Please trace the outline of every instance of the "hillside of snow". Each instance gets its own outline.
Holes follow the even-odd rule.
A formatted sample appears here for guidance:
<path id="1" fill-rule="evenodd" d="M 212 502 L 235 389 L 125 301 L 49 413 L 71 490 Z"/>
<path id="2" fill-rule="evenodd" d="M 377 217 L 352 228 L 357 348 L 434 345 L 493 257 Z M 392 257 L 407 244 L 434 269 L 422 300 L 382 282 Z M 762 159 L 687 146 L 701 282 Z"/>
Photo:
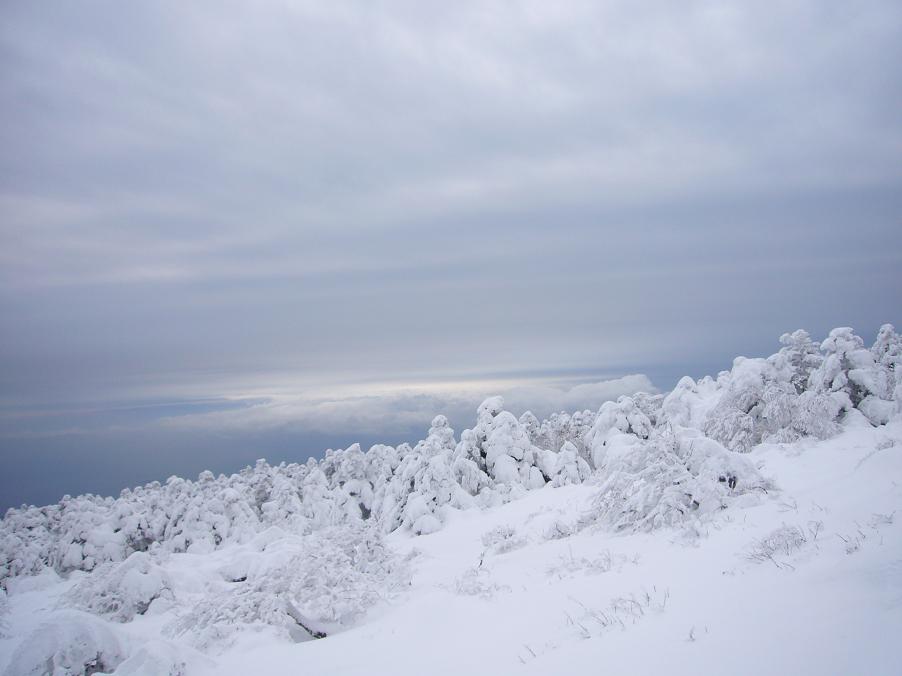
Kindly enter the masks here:
<path id="1" fill-rule="evenodd" d="M 901 674 L 902 666 L 902 474 L 902 338 L 887 324 L 870 347 L 849 328 L 836 329 L 820 344 L 801 331 L 782 336 L 779 352 L 762 359 L 736 358 L 732 370 L 697 382 L 686 377 L 667 395 L 640 394 L 605 403 L 599 410 L 562 413 L 541 422 L 529 413 L 515 418 L 497 396 L 482 402 L 474 426 L 457 436 L 440 414 L 421 443 L 328 451 L 322 460 L 272 467 L 263 461 L 231 477 L 203 472 L 196 481 L 175 478 L 122 492 L 121 497 L 66 496 L 56 505 L 10 509 L 0 525 L 0 674 L 410 674 L 507 673 L 638 674 Z"/>

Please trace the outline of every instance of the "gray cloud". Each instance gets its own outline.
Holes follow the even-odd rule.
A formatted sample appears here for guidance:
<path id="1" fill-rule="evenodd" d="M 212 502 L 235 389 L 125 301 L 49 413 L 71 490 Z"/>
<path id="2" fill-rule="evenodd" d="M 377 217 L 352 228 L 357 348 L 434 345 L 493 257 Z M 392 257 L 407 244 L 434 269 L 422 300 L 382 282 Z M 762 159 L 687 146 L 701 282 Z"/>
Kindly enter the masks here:
<path id="1" fill-rule="evenodd" d="M 782 331 L 804 326 L 816 334 L 847 323 L 867 334 L 897 317 L 902 288 L 902 76 L 902 10 L 897 2 L 688 3 L 402 3 L 381 9 L 366 3 L 155 3 L 125 8 L 118 3 L 5 3 L 0 30 L 0 405 L 14 409 L 75 403 L 285 395 L 314 400 L 336 384 L 364 391 L 370 381 L 434 382 L 489 373 L 647 373 L 663 388 L 683 373 L 699 375 L 726 367 L 735 353 L 768 354 Z"/>
<path id="2" fill-rule="evenodd" d="M 487 396 L 502 394 L 508 409 L 518 414 L 528 410 L 543 418 L 554 412 L 588 409 L 597 410 L 603 402 L 640 391 L 652 393 L 658 391 L 645 375 L 629 375 L 617 379 L 571 385 L 548 383 L 515 384 L 500 381 L 453 384 L 447 383 L 418 388 L 402 387 L 365 389 L 355 385 L 355 394 L 310 397 L 296 394 L 276 396 L 250 402 L 247 406 L 232 407 L 211 411 L 182 413 L 160 419 L 160 423 L 170 429 L 248 431 L 277 428 L 325 434 L 395 435 L 399 430 L 424 430 L 437 413 L 445 414 L 460 427 L 474 425 L 476 407 Z"/>

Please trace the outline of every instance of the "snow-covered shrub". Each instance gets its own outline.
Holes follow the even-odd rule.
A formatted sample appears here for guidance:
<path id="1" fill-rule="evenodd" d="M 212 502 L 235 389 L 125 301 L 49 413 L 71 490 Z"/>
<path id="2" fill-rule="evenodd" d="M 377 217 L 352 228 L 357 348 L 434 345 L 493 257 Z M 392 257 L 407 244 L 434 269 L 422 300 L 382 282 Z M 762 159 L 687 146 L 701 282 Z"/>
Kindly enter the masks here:
<path id="1" fill-rule="evenodd" d="M 513 527 L 504 525 L 505 526 L 498 526 L 491 530 L 484 533 L 481 540 L 486 553 L 497 554 L 503 554 L 521 548 L 527 544 L 526 538 L 518 535 L 516 531 Z"/>
<path id="2" fill-rule="evenodd" d="M 706 437 L 696 430 L 679 430 L 676 434 L 676 452 L 683 461 L 692 478 L 688 485 L 691 489 L 693 513 L 704 514 L 726 508 L 730 500 L 740 495 L 765 493 L 772 486 L 771 482 L 762 476 L 750 460 L 745 456 L 730 452 L 715 441 Z"/>
<path id="3" fill-rule="evenodd" d="M 304 532 L 309 522 L 304 515 L 304 507 L 301 497 L 300 486 L 281 473 L 274 477 L 267 500 L 260 505 L 260 509 L 264 522 L 271 525 L 276 525 L 294 532 Z"/>
<path id="4" fill-rule="evenodd" d="M 413 448 L 399 448 L 401 457 L 396 469 L 385 485 L 376 491 L 376 517 L 385 533 L 401 526 L 417 534 L 428 534 L 441 528 L 448 507 L 465 508 L 476 505 L 472 495 L 485 484 L 478 466 L 468 458 L 459 456 L 453 433 L 445 416 L 437 416 L 433 421 L 427 437 Z"/>
<path id="5" fill-rule="evenodd" d="M 692 478 L 679 456 L 661 439 L 657 438 L 651 441 L 638 442 L 602 470 L 600 487 L 589 512 L 584 518 L 584 523 L 600 523 L 617 530 L 625 529 L 648 530 L 659 527 L 678 525 L 694 508 L 691 482 Z"/>
<path id="6" fill-rule="evenodd" d="M 295 640 L 302 640 L 339 630 L 352 624 L 374 604 L 398 591 L 409 581 L 407 565 L 385 546 L 377 530 L 363 525 L 348 525 L 328 528 L 300 538 L 281 534 L 248 567 L 246 575 L 211 591 L 188 612 L 167 628 L 167 634 L 174 636 L 187 635 L 191 643 L 201 648 L 210 648 L 221 642 L 228 641 L 241 629 L 265 626 L 275 627 Z"/>
<path id="7" fill-rule="evenodd" d="M 758 562 L 770 561 L 779 567 L 779 563 L 775 557 L 780 556 L 790 556 L 805 546 L 809 538 L 805 531 L 799 527 L 784 524 L 779 528 L 759 539 L 754 540 L 749 546 L 746 553 L 746 558 L 751 561 Z"/>
<path id="8" fill-rule="evenodd" d="M 444 510 L 446 506 L 465 508 L 475 505 L 472 495 L 456 481 L 452 468 L 452 459 L 456 445 L 453 433 L 445 416 L 437 416 L 433 421 L 426 439 L 415 447 L 412 456 L 417 460 L 410 473 L 412 484 L 412 492 L 404 506 L 402 517 L 403 525 L 418 534 L 428 534 L 439 529 L 444 519 Z"/>
<path id="9" fill-rule="evenodd" d="M 899 367 L 902 363 L 902 337 L 896 333 L 892 325 L 886 323 L 880 329 L 876 340 L 871 350 L 874 360 L 873 368 L 863 370 L 859 369 L 850 371 L 849 379 L 857 382 L 867 393 L 858 405 L 859 410 L 875 425 L 887 424 L 899 409 L 902 380 L 898 377 Z"/>
<path id="10" fill-rule="evenodd" d="M 762 441 L 790 442 L 804 436 L 827 438 L 838 432 L 840 414 L 857 405 L 873 424 L 883 424 L 889 419 L 894 405 L 889 399 L 887 372 L 878 367 L 872 351 L 863 348 L 863 342 L 848 329 L 835 329 L 821 347 L 826 356 L 820 354 L 815 343 L 802 330 L 780 337 L 785 347 L 767 359 L 736 358 L 733 369 L 718 378 L 719 389 L 714 405 L 707 411 L 703 427 L 704 433 L 733 451 L 747 452 Z"/>
<path id="11" fill-rule="evenodd" d="M 571 414 L 564 412 L 554 413 L 548 418 L 538 423 L 532 413 L 528 412 L 521 416 L 520 422 L 529 436 L 531 442 L 535 447 L 550 451 L 557 452 L 566 444 L 571 444 L 583 460 L 590 462 L 590 451 L 587 439 L 588 433 L 595 421 L 596 413 L 589 410 L 575 412 Z"/>
<path id="12" fill-rule="evenodd" d="M 902 341 L 890 324 L 881 327 L 874 345 L 869 349 L 865 348 L 863 340 L 847 327 L 833 329 L 826 340 L 820 346 L 825 356 L 820 366 L 812 372 L 809 381 L 809 390 L 830 395 L 835 402 L 835 406 L 845 409 L 857 407 L 873 425 L 886 424 L 896 411 L 896 371 L 902 351 Z"/>
<path id="13" fill-rule="evenodd" d="M 776 380 L 773 366 L 766 359 L 749 359 L 740 356 L 734 360 L 733 368 L 726 378 L 726 388 L 715 406 L 709 411 L 704 428 L 705 434 L 731 450 L 744 453 L 761 442 L 764 430 L 762 422 L 766 405 L 764 394 L 767 384 Z"/>
<path id="14" fill-rule="evenodd" d="M 453 583 L 452 591 L 458 595 L 473 596 L 486 600 L 490 600 L 499 593 L 504 593 L 512 591 L 509 586 L 496 583 L 489 568 L 480 564 L 465 570 Z"/>
<path id="15" fill-rule="evenodd" d="M 779 368 L 789 369 L 790 374 L 789 381 L 796 393 L 800 394 L 807 389 L 811 373 L 821 366 L 823 359 L 819 352 L 819 346 L 811 340 L 810 335 L 805 331 L 800 329 L 790 333 L 783 334 L 779 339 L 783 347 L 769 360 L 777 363 Z"/>
<path id="16" fill-rule="evenodd" d="M 661 412 L 658 424 L 668 423 L 676 426 L 702 428 L 708 411 L 717 400 L 718 383 L 709 377 L 703 378 L 697 382 L 686 375 L 680 380 L 672 391 L 664 397 L 661 403 Z"/>
<path id="17" fill-rule="evenodd" d="M 545 472 L 551 479 L 552 486 L 557 487 L 570 484 L 580 484 L 591 476 L 592 471 L 588 463 L 581 456 L 575 446 L 567 440 L 561 448 L 559 453 L 550 455 L 550 467 Z"/>
<path id="18" fill-rule="evenodd" d="M 827 339 L 820 344 L 825 356 L 823 363 L 811 375 L 809 386 L 813 388 L 847 395 L 852 406 L 857 406 L 866 395 L 866 388 L 862 385 L 874 364 L 874 358 L 872 353 L 864 347 L 863 340 L 848 327 L 832 329 Z M 856 376 L 852 376 L 852 371 L 856 372 Z"/>
<path id="19" fill-rule="evenodd" d="M 522 486 L 528 489 L 538 488 L 545 485 L 546 479 L 537 465 L 538 451 L 532 444 L 526 431 L 512 414 L 503 410 L 503 401 L 501 397 L 492 397 L 483 402 L 478 409 L 478 428 L 483 432 L 484 440 L 481 445 L 481 449 L 487 473 L 497 482 L 511 486 Z"/>
<path id="20" fill-rule="evenodd" d="M 0 536 L 0 581 L 16 576 L 37 574 L 50 562 L 54 548 L 53 535 L 47 528 L 42 519 L 33 517 L 32 513 L 36 508 L 21 510 L 9 510 L 3 521 L 3 532 Z"/>
<path id="21" fill-rule="evenodd" d="M 579 530 L 576 525 L 559 518 L 554 520 L 547 526 L 543 532 L 544 539 L 549 540 L 563 539 L 575 534 Z"/>
<path id="22" fill-rule="evenodd" d="M 301 485 L 302 507 L 302 514 L 307 520 L 311 529 L 322 528 L 333 524 L 335 511 L 328 480 L 325 472 L 318 466 L 313 466 L 303 479 Z"/>
<path id="23" fill-rule="evenodd" d="M 895 383 L 898 379 L 897 368 L 902 362 L 902 335 L 898 334 L 892 324 L 883 324 L 879 330 L 874 344 L 871 349 L 877 363 L 889 371 L 893 372 L 893 378 L 889 390 L 893 389 Z"/>
<path id="24" fill-rule="evenodd" d="M 643 392 L 639 392 L 631 396 L 631 397 L 637 409 L 650 421 L 653 426 L 657 427 L 664 419 L 663 405 L 664 395 L 658 394 L 651 394 Z"/>
<path id="25" fill-rule="evenodd" d="M 359 444 L 354 444 L 342 451 L 336 451 L 330 455 L 331 469 L 328 473 L 329 477 L 329 487 L 333 504 L 333 513 L 339 522 L 356 522 L 369 519 L 372 513 L 374 494 L 373 487 L 368 477 L 368 469 L 367 457 L 361 450 Z"/>
<path id="26" fill-rule="evenodd" d="M 187 665 L 180 650 L 173 644 L 159 640 L 151 640 L 139 648 L 116 668 L 115 676 L 188 676 Z"/>
<path id="27" fill-rule="evenodd" d="M 899 404 L 895 401 L 882 399 L 873 395 L 868 395 L 859 403 L 858 408 L 873 425 L 882 425 L 887 424 L 896 412 Z"/>
<path id="28" fill-rule="evenodd" d="M 451 467 L 452 475 L 456 483 L 467 493 L 472 496 L 476 496 L 482 489 L 490 487 L 494 483 L 491 479 L 469 455 L 467 451 L 469 440 L 473 435 L 472 430 L 465 430 L 462 439 L 455 451 Z"/>
<path id="29" fill-rule="evenodd" d="M 7 667 L 7 674 L 19 676 L 71 676 L 75 674 L 91 674 L 99 672 L 112 672 L 124 660 L 125 652 L 119 640 L 106 624 L 90 615 L 73 611 L 56 614 L 55 618 L 39 626 L 17 647 Z"/>
<path id="30" fill-rule="evenodd" d="M 762 404 L 758 421 L 759 428 L 758 435 L 761 441 L 776 443 L 788 443 L 796 440 L 800 435 L 797 420 L 799 413 L 799 396 L 791 382 L 767 382 L 762 393 Z"/>
<path id="31" fill-rule="evenodd" d="M 654 428 L 650 420 L 636 405 L 632 397 L 622 396 L 615 402 L 605 402 L 602 406 L 588 437 L 590 445 L 593 463 L 596 469 L 601 469 L 608 465 L 618 463 L 621 455 L 629 453 L 632 446 L 648 439 Z"/>
<path id="32" fill-rule="evenodd" d="M 97 568 L 93 574 L 86 576 L 65 595 L 64 603 L 106 617 L 118 622 L 129 622 L 137 615 L 145 614 L 152 601 L 159 598 L 173 599 L 172 586 L 165 572 L 151 560 L 150 556 L 144 552 L 136 552 L 123 562 L 118 564 L 108 563 Z"/>
<path id="33" fill-rule="evenodd" d="M 547 575 L 560 579 L 571 576 L 579 572 L 584 572 L 588 574 L 600 574 L 608 572 L 615 568 L 619 570 L 625 563 L 638 563 L 638 554 L 631 559 L 623 554 L 613 554 L 608 550 L 604 550 L 598 556 L 591 559 L 584 557 L 575 557 L 572 552 L 565 556 L 560 556 L 560 563 L 549 567 L 547 571 Z"/>
<path id="34" fill-rule="evenodd" d="M 583 518 L 583 523 L 600 523 L 616 529 L 648 530 L 679 525 L 690 519 L 725 508 L 731 499 L 739 495 L 756 492 L 767 488 L 768 484 L 746 458 L 729 452 L 713 440 L 694 430 L 679 429 L 673 433 L 654 433 L 644 440 L 634 436 L 633 441 L 622 440 L 615 445 L 616 453 L 607 455 L 601 473 L 600 487 L 589 512 Z"/>
<path id="35" fill-rule="evenodd" d="M 838 418 L 844 409 L 843 402 L 837 398 L 814 391 L 806 391 L 799 396 L 797 407 L 794 418 L 794 427 L 802 436 L 811 436 L 821 439 L 826 439 L 838 433 L 839 429 Z"/>
<path id="36" fill-rule="evenodd" d="M 530 411 L 525 411 L 520 417 L 518 421 L 529 437 L 531 442 L 538 447 L 543 448 L 549 448 L 541 443 L 539 443 L 543 440 L 541 424 L 534 414 Z"/>

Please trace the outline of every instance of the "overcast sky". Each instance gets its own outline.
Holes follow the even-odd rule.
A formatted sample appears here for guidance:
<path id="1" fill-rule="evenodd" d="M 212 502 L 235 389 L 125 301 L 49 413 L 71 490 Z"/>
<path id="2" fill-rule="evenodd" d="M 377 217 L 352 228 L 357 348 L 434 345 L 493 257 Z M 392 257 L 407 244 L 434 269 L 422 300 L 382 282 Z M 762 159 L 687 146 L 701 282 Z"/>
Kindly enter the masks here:
<path id="1" fill-rule="evenodd" d="M 459 430 L 481 395 L 504 391 L 516 409 L 576 408 L 639 389 L 667 389 L 683 374 L 699 376 L 729 367 L 732 356 L 773 353 L 780 333 L 804 326 L 819 338 L 832 326 L 851 325 L 870 341 L 881 322 L 902 323 L 902 10 L 898 0 L 867 2 L 361 2 L 4 2 L 0 11 L 0 447 L 4 468 L 0 504 L 55 500 L 61 492 L 102 491 L 203 468 L 229 472 L 256 457 L 303 459 L 329 445 L 410 438 L 437 412 L 450 411 Z"/>

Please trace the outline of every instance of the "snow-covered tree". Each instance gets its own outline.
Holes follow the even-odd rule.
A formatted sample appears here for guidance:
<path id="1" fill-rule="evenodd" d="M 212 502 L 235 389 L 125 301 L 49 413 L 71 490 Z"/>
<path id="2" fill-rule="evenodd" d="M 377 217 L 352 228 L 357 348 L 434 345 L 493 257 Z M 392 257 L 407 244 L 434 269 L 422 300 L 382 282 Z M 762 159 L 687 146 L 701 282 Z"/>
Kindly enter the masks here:
<path id="1" fill-rule="evenodd" d="M 393 595 L 409 581 L 407 565 L 386 547 L 378 531 L 370 526 L 359 524 L 329 527 L 300 538 L 283 533 L 278 540 L 279 556 L 264 556 L 261 551 L 274 543 L 260 541 L 261 552 L 244 561 L 241 574 L 232 571 L 219 587 L 200 600 L 192 609 L 169 624 L 165 631 L 170 636 L 187 638 L 190 643 L 204 650 L 230 642 L 242 631 L 267 626 L 296 642 L 324 636 L 351 624 L 375 604 Z"/>
<path id="2" fill-rule="evenodd" d="M 582 458 L 576 446 L 569 442 L 565 442 L 558 454 L 550 453 L 550 458 L 554 463 L 547 473 L 551 478 L 552 486 L 557 487 L 570 484 L 580 484 L 587 480 L 593 471 L 588 463 Z"/>
<path id="3" fill-rule="evenodd" d="M 547 480 L 538 466 L 538 449 L 534 448 L 526 431 L 511 413 L 503 410 L 503 400 L 499 397 L 493 397 L 482 403 L 479 410 L 480 422 L 486 438 L 481 447 L 487 471 L 494 481 L 511 487 L 520 486 L 530 489 L 543 487 Z"/>
<path id="4" fill-rule="evenodd" d="M 777 368 L 787 368 L 790 372 L 789 380 L 798 395 L 807 389 L 811 373 L 821 365 L 823 359 L 819 352 L 819 346 L 811 340 L 810 335 L 805 331 L 800 329 L 790 333 L 784 333 L 779 340 L 783 347 L 771 358 L 771 362 L 777 362 Z"/>
<path id="5" fill-rule="evenodd" d="M 143 615 L 156 599 L 173 599 L 172 584 L 167 574 L 144 552 L 135 552 L 123 562 L 102 564 L 94 574 L 85 577 L 67 593 L 64 600 L 65 604 L 100 615 L 105 616 L 117 622 L 129 622 L 137 615 Z"/>
<path id="6" fill-rule="evenodd" d="M 604 524 L 617 530 L 648 530 L 679 525 L 724 508 L 736 496 L 765 490 L 769 485 L 746 458 L 728 451 L 696 430 L 681 428 L 675 433 L 669 431 L 653 432 L 647 439 L 621 432 L 613 434 L 635 437 L 629 444 L 622 441 L 615 445 L 616 452 L 606 455 L 604 464 L 600 471 L 600 489 L 585 521 Z"/>
<path id="7" fill-rule="evenodd" d="M 622 395 L 616 402 L 606 401 L 600 409 L 589 435 L 593 463 L 596 469 L 602 468 L 613 459 L 616 460 L 618 455 L 629 451 L 629 447 L 649 438 L 654 428 L 648 417 L 637 407 L 632 397 Z"/>

